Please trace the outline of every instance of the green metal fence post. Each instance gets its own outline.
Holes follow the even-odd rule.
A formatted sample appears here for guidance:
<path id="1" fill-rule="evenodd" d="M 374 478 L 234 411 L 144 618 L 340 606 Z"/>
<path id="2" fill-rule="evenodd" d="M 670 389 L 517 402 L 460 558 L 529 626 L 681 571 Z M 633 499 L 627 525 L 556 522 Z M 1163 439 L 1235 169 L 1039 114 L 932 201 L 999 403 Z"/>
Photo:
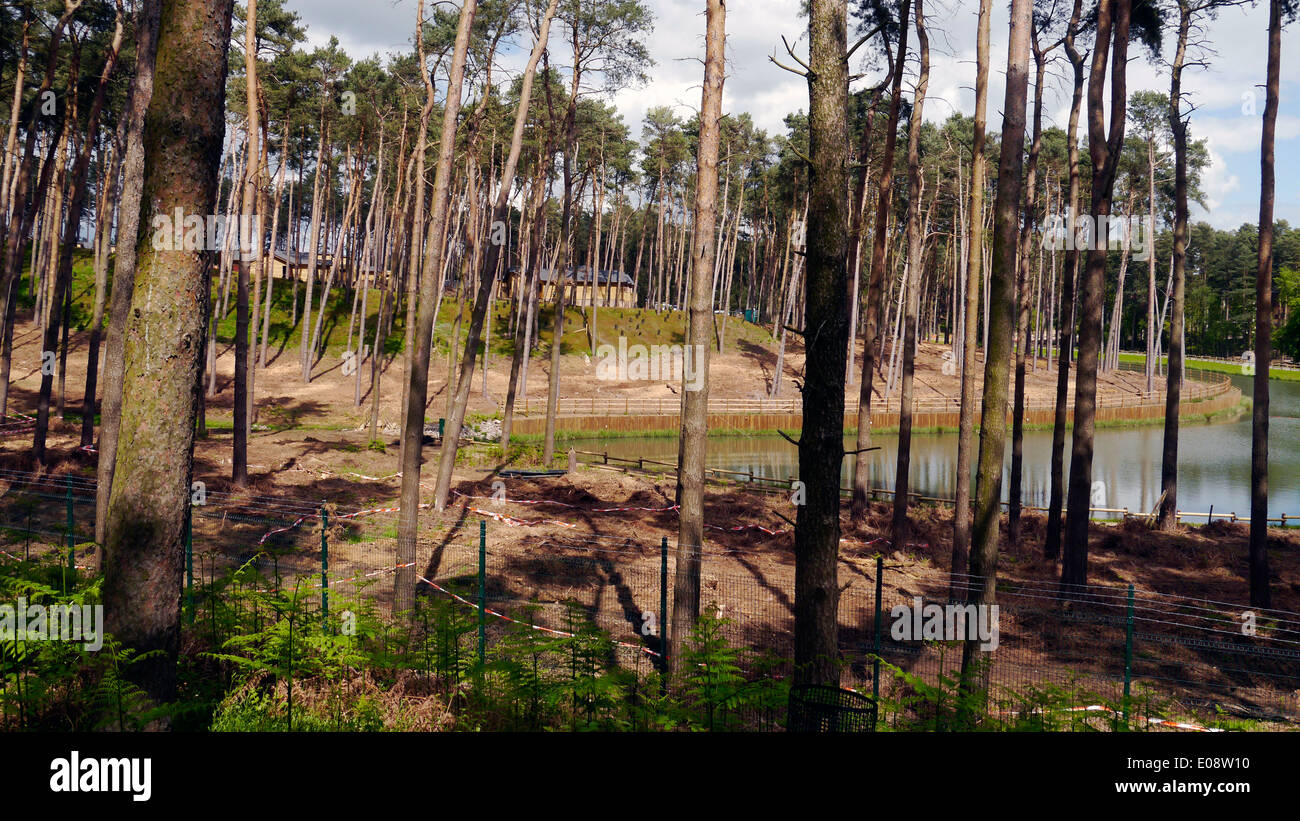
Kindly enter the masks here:
<path id="1" fill-rule="evenodd" d="M 76 580 L 75 553 L 74 510 L 72 479 L 70 473 L 66 479 L 67 542 L 68 550 L 68 562 L 67 571 L 75 588 Z"/>
<path id="2" fill-rule="evenodd" d="M 1131 684 L 1134 613 L 1134 587 L 1131 583 L 1128 588 L 1126 619 L 1126 633 L 1124 679 L 1123 717 L 1126 729 L 1128 727 Z"/>
<path id="3" fill-rule="evenodd" d="M 322 528 L 321 533 L 321 570 L 322 592 L 321 596 L 322 616 L 322 631 L 327 631 L 329 610 L 328 595 L 328 540 L 327 536 L 328 518 L 327 510 L 322 506 L 321 511 Z"/>
<path id="4" fill-rule="evenodd" d="M 667 613 L 668 589 L 668 542 L 665 535 L 661 540 L 661 567 L 659 624 L 660 646 L 664 675 L 661 679 L 661 690 L 666 690 L 668 667 L 668 632 L 670 620 Z"/>
<path id="5" fill-rule="evenodd" d="M 193 544 L 192 521 L 192 503 L 187 510 L 185 544 L 186 566 L 186 588 L 185 605 L 188 623 L 193 624 L 194 620 L 193 575 Z"/>
<path id="6" fill-rule="evenodd" d="M 881 648 L 882 609 L 881 604 L 883 568 L 883 557 L 877 555 L 876 564 L 875 607 L 873 647 L 873 672 L 872 695 L 873 699 L 878 705 L 880 664 L 879 655 Z"/>
<path id="7" fill-rule="evenodd" d="M 485 663 L 486 627 L 486 520 L 480 520 L 479 570 L 478 577 L 478 656 L 480 664 Z"/>

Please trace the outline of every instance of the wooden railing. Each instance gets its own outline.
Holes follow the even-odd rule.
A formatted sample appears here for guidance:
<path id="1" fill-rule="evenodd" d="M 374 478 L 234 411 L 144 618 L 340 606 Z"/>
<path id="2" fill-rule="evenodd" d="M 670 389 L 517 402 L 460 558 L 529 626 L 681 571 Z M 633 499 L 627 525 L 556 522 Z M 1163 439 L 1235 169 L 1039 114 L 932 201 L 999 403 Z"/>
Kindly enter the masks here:
<path id="1" fill-rule="evenodd" d="M 558 408 L 559 416 L 675 416 L 680 413 L 681 397 L 592 397 L 583 398 L 560 398 Z M 802 414 L 802 398 L 797 396 L 783 399 L 752 399 L 710 398 L 708 414 Z M 1184 383 L 1180 398 L 1184 402 L 1195 402 L 1219 396 L 1232 389 L 1231 379 L 1225 374 L 1188 368 L 1188 380 Z M 1164 406 L 1167 397 L 1164 390 L 1118 395 L 1104 394 L 1097 397 L 1097 408 L 1131 408 L 1149 406 Z M 912 407 L 914 414 L 960 411 L 959 397 L 922 397 L 914 400 Z M 545 403 L 532 403 L 526 397 L 523 406 L 516 410 L 523 416 L 543 415 L 546 411 Z M 873 411 L 896 412 L 900 409 L 898 396 L 873 403 Z M 1026 402 L 1026 412 L 1054 409 L 1056 402 L 1039 400 Z M 857 415 L 859 402 L 857 396 L 845 397 L 845 416 Z M 1073 393 L 1071 389 L 1067 406 L 1073 408 Z"/>

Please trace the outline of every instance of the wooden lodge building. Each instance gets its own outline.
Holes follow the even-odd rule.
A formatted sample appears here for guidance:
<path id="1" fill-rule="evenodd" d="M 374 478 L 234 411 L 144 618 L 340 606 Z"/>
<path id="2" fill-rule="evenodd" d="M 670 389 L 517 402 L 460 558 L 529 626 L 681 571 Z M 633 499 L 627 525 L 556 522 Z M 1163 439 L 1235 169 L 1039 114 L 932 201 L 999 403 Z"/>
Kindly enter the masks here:
<path id="1" fill-rule="evenodd" d="M 571 268 L 564 272 L 563 281 L 567 289 L 566 302 L 571 305 L 599 305 L 605 307 L 637 307 L 636 282 L 623 271 L 597 269 L 594 273 L 584 265 L 575 270 Z M 559 278 L 555 269 L 542 269 L 540 273 L 540 286 L 539 299 L 544 302 L 554 302 L 556 298 L 556 282 Z M 507 271 L 510 278 L 515 281 L 520 273 L 516 266 Z"/>

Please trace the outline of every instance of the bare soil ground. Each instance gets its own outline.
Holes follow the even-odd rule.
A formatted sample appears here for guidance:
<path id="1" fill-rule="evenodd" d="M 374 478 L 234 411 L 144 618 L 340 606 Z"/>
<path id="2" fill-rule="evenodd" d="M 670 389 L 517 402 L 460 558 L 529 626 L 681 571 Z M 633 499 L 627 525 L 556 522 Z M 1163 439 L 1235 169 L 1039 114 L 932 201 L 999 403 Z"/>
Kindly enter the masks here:
<path id="1" fill-rule="evenodd" d="M 372 404 L 369 360 L 361 366 L 361 405 L 354 404 L 357 374 L 345 375 L 343 360 L 329 355 L 316 363 L 311 383 L 303 382 L 297 348 L 272 346 L 268 351 L 268 366 L 254 375 L 258 425 L 354 430 L 368 423 Z M 775 341 L 762 345 L 750 340 L 764 333 L 751 325 L 745 337 L 732 333 L 722 353 L 713 352 L 710 362 L 710 398 L 759 399 L 770 397 L 778 357 Z M 587 354 L 566 354 L 561 361 L 561 396 L 575 398 L 664 398 L 677 396 L 682 386 L 668 381 L 616 381 L 596 379 L 597 360 Z M 20 321 L 16 327 L 10 391 L 12 411 L 28 412 L 34 407 L 40 384 L 40 330 L 29 322 Z M 950 349 L 938 342 L 922 341 L 916 360 L 916 395 L 918 400 L 960 397 L 960 375 L 945 358 Z M 494 355 L 489 362 L 485 395 L 482 368 L 476 370 L 468 413 L 491 415 L 503 410 L 509 377 L 509 360 Z M 207 418 L 214 427 L 229 426 L 233 414 L 234 346 L 224 345 L 218 350 L 216 394 L 207 399 Z M 88 333 L 71 334 L 65 381 L 67 415 L 82 413 Z M 379 413 L 381 426 L 394 430 L 401 417 L 400 403 L 404 372 L 401 355 L 386 365 L 381 378 Z M 516 398 L 516 412 L 544 410 L 548 388 L 549 357 L 534 356 L 529 365 L 527 391 Z M 446 354 L 432 358 L 426 418 L 448 415 L 448 360 Z M 1057 376 L 1041 358 L 1026 374 L 1026 398 L 1031 405 L 1054 402 Z M 1145 386 L 1141 373 L 1114 370 L 1099 376 L 1099 396 L 1142 397 Z M 784 359 L 780 398 L 798 398 L 803 368 L 803 348 L 791 334 Z M 875 379 L 875 396 L 883 395 L 884 373 Z M 856 399 L 859 389 L 857 384 L 846 386 L 846 395 Z M 983 370 L 979 363 L 976 376 L 978 392 Z M 861 366 L 861 344 L 855 361 Z"/>
<path id="2" fill-rule="evenodd" d="M 430 580 L 453 578 L 468 568 L 481 519 L 488 518 L 493 594 L 503 600 L 557 602 L 579 595 L 617 639 L 638 640 L 644 611 L 658 609 L 659 540 L 676 543 L 673 478 L 589 467 L 556 479 L 504 479 L 507 499 L 560 503 L 526 505 L 490 500 L 501 465 L 489 449 L 467 445 L 453 483 L 456 493 L 445 511 L 422 513 L 418 572 Z M 272 550 L 286 573 L 315 567 L 319 542 L 310 522 L 261 542 L 261 536 L 330 501 L 342 512 L 396 506 L 398 457 L 395 435 L 384 436 L 385 449 L 371 448 L 362 425 L 369 411 L 353 407 L 353 382 L 343 377 L 338 363 L 324 363 L 310 385 L 302 383 L 295 351 L 282 351 L 256 376 L 261 425 L 250 441 L 251 488 L 237 491 L 229 487 L 230 434 L 218 424 L 232 404 L 232 351 L 224 350 L 219 361 L 219 394 L 207 404 L 214 429 L 195 444 L 195 478 L 204 480 L 215 501 L 196 526 L 196 549 L 228 566 Z M 755 645 L 761 632 L 783 647 L 792 630 L 794 508 L 787 496 L 719 485 L 706 498 L 707 541 L 703 568 L 704 602 L 749 628 L 744 637 Z M 1094 524 L 1090 538 L 1090 579 L 1104 585 L 1134 584 L 1140 594 L 1177 596 L 1214 602 L 1245 602 L 1248 593 L 1246 526 L 1223 523 L 1163 535 L 1132 522 L 1124 525 Z M 902 547 L 888 543 L 889 506 L 877 502 L 861 524 L 842 519 L 841 571 L 846 639 L 863 647 L 878 554 L 886 561 L 885 599 L 902 602 L 948 589 L 951 511 L 941 507 L 915 507 L 913 537 Z M 387 511 L 347 520 L 331 551 L 331 571 L 341 577 L 374 573 L 379 600 L 392 596 L 386 577 L 394 562 L 396 514 Z M 1003 585 L 1048 590 L 1059 577 L 1058 564 L 1041 556 L 1045 519 L 1027 515 L 1020 544 L 1002 543 L 998 575 Z M 1153 663 L 1173 665 L 1184 672 L 1169 678 L 1203 680 L 1245 704 L 1297 703 L 1300 692 L 1219 671 L 1175 648 L 1159 651 Z M 1113 661 L 1039 639 L 1034 622 L 1013 622 L 1003 644 L 1019 648 L 1018 664 L 1028 669 L 1051 667 L 1113 677 Z M 767 393 L 775 355 L 758 347 L 730 351 L 714 359 L 713 395 L 741 397 Z M 1278 530 L 1271 535 L 1274 609 L 1300 613 L 1300 533 Z M 39 384 L 38 332 L 22 325 L 16 338 L 11 410 L 31 412 Z M 93 477 L 95 454 L 77 450 L 79 423 L 55 420 L 49 443 L 55 472 Z M 562 363 L 566 396 L 633 390 L 642 395 L 673 386 L 596 383 L 583 356 L 570 356 Z M 955 396 L 956 379 L 943 374 L 942 347 L 926 343 L 918 360 L 918 388 Z M 69 411 L 79 410 L 85 364 L 85 337 L 75 334 L 68 364 Z M 0 469 L 31 471 L 29 434 L 0 439 Z M 380 418 L 388 424 L 399 419 L 400 357 L 385 373 Z M 1029 377 L 1030 395 L 1053 396 L 1056 375 L 1043 368 Z M 503 396 L 507 363 L 494 361 L 488 375 L 488 396 Z M 546 363 L 534 359 L 529 395 L 544 402 Z M 431 410 L 444 400 L 445 360 L 432 371 Z M 1110 375 L 1105 389 L 1133 391 L 1141 375 Z M 425 448 L 425 499 L 430 499 L 437 448 Z M 492 413 L 497 402 L 480 398 L 477 377 L 472 412 Z M 10 484 L 0 495 L 5 525 L 21 527 L 6 503 Z M 787 380 L 798 374 L 801 352 L 787 352 Z M 58 505 L 40 516 L 57 532 Z"/>

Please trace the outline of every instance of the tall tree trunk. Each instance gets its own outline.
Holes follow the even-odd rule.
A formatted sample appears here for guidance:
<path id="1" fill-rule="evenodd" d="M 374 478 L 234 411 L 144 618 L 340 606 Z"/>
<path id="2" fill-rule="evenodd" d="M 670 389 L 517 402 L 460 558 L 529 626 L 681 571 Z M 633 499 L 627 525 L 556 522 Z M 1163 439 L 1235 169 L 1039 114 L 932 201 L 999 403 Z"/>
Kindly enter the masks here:
<path id="1" fill-rule="evenodd" d="M 1275 134 L 1279 102 L 1282 0 L 1271 0 L 1270 7 L 1266 94 L 1261 141 L 1261 182 L 1257 276 L 1256 280 L 1255 371 L 1253 382 L 1250 545 L 1249 552 L 1251 606 L 1263 608 L 1271 607 L 1267 545 L 1268 483 L 1269 375 L 1272 352 L 1272 284 L 1275 182 Z"/>
<path id="2" fill-rule="evenodd" d="M 0 264 L 0 296 L 5 301 L 0 307 L 0 318 L 4 323 L 3 340 L 0 344 L 0 414 L 7 413 L 7 407 L 18 280 L 24 254 L 23 245 L 47 192 L 55 161 L 67 124 L 66 116 L 59 119 L 51 137 L 46 159 L 43 163 L 36 188 L 31 199 L 27 198 L 39 129 L 37 125 L 42 106 L 34 104 L 27 126 L 23 156 L 12 181 L 13 189 L 9 195 L 10 220 L 6 225 L 3 260 Z M 34 99 L 41 101 L 50 90 L 57 70 L 60 44 L 66 27 L 83 0 L 65 0 L 65 9 L 51 30 L 47 47 L 47 61 L 41 85 L 36 91 Z M 31 271 L 33 285 L 37 274 L 36 254 L 33 250 Z"/>
<path id="3" fill-rule="evenodd" d="M 1174 220 L 1172 232 L 1171 287 L 1166 306 L 1171 312 L 1161 479 L 1162 492 L 1157 525 L 1161 530 L 1173 530 L 1177 524 L 1177 495 L 1179 432 L 1179 408 L 1181 396 L 1184 350 L 1183 343 L 1187 242 L 1189 217 L 1187 163 L 1187 122 L 1181 113 L 1181 82 L 1194 11 L 1192 0 L 1178 0 L 1179 20 L 1176 51 L 1172 62 L 1168 117 L 1173 140 L 1175 171 L 1174 198 Z"/>
<path id="4" fill-rule="evenodd" d="M 692 258 L 689 322 L 684 358 L 681 425 L 676 496 L 680 509 L 669 658 L 673 671 L 681 670 L 682 651 L 699 615 L 701 558 L 704 536 L 704 490 L 707 441 L 707 412 L 710 348 L 709 337 L 713 319 L 710 287 L 716 255 L 718 169 L 721 112 L 725 66 L 725 0 L 707 0 L 704 86 L 701 103 L 695 200 L 695 231 Z"/>
<path id="5" fill-rule="evenodd" d="M 1031 28 L 1031 44 L 1035 69 L 1035 82 L 1031 144 L 1024 173 L 1025 185 L 1024 219 L 1020 230 L 1017 269 L 1017 336 L 1014 396 L 1013 405 L 1012 462 L 1010 472 L 1008 527 L 1008 541 L 1012 546 L 1019 543 L 1021 530 L 1024 424 L 1025 404 L 1026 357 L 1030 349 L 1029 324 L 1029 272 L 1037 206 L 1037 168 L 1042 139 L 1042 101 L 1047 59 L 1050 49 L 1039 48 L 1037 29 Z"/>
<path id="6" fill-rule="evenodd" d="M 500 186 L 491 213 L 488 234 L 491 240 L 478 273 L 478 292 L 475 298 L 467 339 L 454 388 L 454 399 L 445 428 L 440 454 L 434 506 L 439 512 L 445 507 L 454 468 L 456 455 L 469 397 L 475 361 L 489 308 L 498 265 L 504 247 L 506 222 L 509 217 L 509 198 L 522 148 L 523 135 L 528 113 L 536 67 L 547 44 L 550 25 L 559 0 L 551 0 L 522 78 L 519 103 L 517 107 L 509 152 L 502 174 Z M 469 194 L 473 202 L 478 196 L 472 190 Z M 497 225 L 501 226 L 501 234 L 496 229 Z"/>
<path id="7" fill-rule="evenodd" d="M 124 645 L 143 653 L 162 651 L 131 664 L 128 674 L 157 702 L 174 698 L 179 644 L 185 524 L 189 515 L 194 433 L 209 291 L 209 257 L 203 250 L 160 251 L 144 240 L 136 246 L 140 259 L 136 293 L 126 328 L 121 440 L 127 444 L 118 455 L 108 510 L 103 589 L 107 630 Z M 156 85 L 145 126 L 146 159 L 143 198 L 151 214 L 171 214 L 177 207 L 190 214 L 213 214 L 224 124 L 226 61 L 233 0 L 173 0 L 164 4 L 159 32 Z"/>
<path id="8" fill-rule="evenodd" d="M 1157 367 L 1155 359 L 1157 346 L 1155 341 L 1158 333 L 1156 325 L 1156 304 L 1157 300 L 1156 285 L 1156 268 L 1157 258 L 1154 241 L 1156 219 L 1154 133 L 1148 136 L 1147 148 L 1148 170 L 1148 207 L 1149 229 L 1147 238 L 1148 276 L 1147 315 L 1146 366 L 1145 370 L 1147 395 L 1154 391 L 1154 380 Z"/>
<path id="9" fill-rule="evenodd" d="M 910 0 L 903 0 L 899 14 L 899 38 L 896 56 L 893 61 L 894 73 L 890 94 L 890 105 L 876 199 L 871 264 L 865 310 L 866 314 L 863 338 L 863 360 L 860 390 L 850 515 L 853 521 L 861 521 L 866 514 L 871 442 L 871 411 L 873 395 L 873 377 L 880 351 L 879 329 L 885 273 L 887 233 L 892 202 L 894 157 L 900 113 L 902 78 L 905 66 Z"/>
<path id="10" fill-rule="evenodd" d="M 950 586 L 950 599 L 963 600 L 970 544 L 971 458 L 976 397 L 975 390 L 975 359 L 981 275 L 982 250 L 984 245 L 984 191 L 986 184 L 986 159 L 985 155 L 990 39 L 990 21 L 992 0 L 980 0 L 977 36 L 976 94 L 972 146 L 971 179 L 968 212 L 964 310 L 958 443 Z"/>
<path id="11" fill-rule="evenodd" d="M 282 143 L 285 148 L 281 158 L 272 211 L 273 217 L 269 241 L 270 257 L 267 261 L 264 257 L 266 285 L 266 294 L 262 306 L 261 330 L 258 351 L 258 368 L 265 369 L 267 362 L 267 350 L 271 327 L 270 322 L 273 294 L 275 255 L 278 242 L 280 205 L 289 161 L 288 154 L 289 137 L 288 128 L 288 119 L 286 119 Z M 286 213 L 292 215 L 294 205 L 292 180 L 289 186 L 289 194 Z M 286 279 L 290 274 L 291 268 L 287 263 L 284 270 Z M 286 261 L 291 258 L 286 253 Z M 256 313 L 253 321 L 257 322 Z"/>
<path id="12" fill-rule="evenodd" d="M 552 344 L 550 354 L 550 372 L 548 376 L 548 394 L 543 447 L 543 466 L 549 466 L 554 455 L 556 426 L 561 378 L 562 347 L 565 319 L 566 297 L 566 276 L 572 271 L 576 299 L 577 273 L 572 263 L 573 249 L 573 201 L 574 197 L 573 168 L 578 153 L 577 106 L 580 84 L 579 4 L 574 4 L 571 28 L 574 62 L 570 87 L 570 95 L 565 117 L 565 147 L 562 163 L 564 186 L 560 225 L 560 271 L 553 272 L 557 289 L 552 331 Z"/>
<path id="13" fill-rule="evenodd" d="M 910 457 L 915 357 L 925 238 L 925 231 L 921 222 L 923 183 L 919 152 L 924 105 L 929 76 L 929 43 L 923 15 L 922 0 L 915 0 L 914 16 L 919 50 L 919 74 L 910 118 L 907 159 L 908 163 L 908 210 L 907 233 L 908 251 L 907 272 L 903 286 L 906 290 L 906 316 L 904 326 L 902 358 L 902 382 L 900 394 L 899 433 L 897 448 L 896 475 L 891 534 L 894 544 L 901 545 L 908 537 L 907 511 L 910 493 Z"/>
<path id="14" fill-rule="evenodd" d="M 105 187 L 96 223 L 96 292 L 89 337 L 85 389 L 83 395 L 83 412 L 80 447 L 88 447 L 94 443 L 94 420 L 96 412 L 100 346 L 107 298 L 108 248 L 111 237 L 114 212 L 118 197 L 118 181 L 123 159 L 122 155 L 125 145 L 128 117 L 122 117 L 117 128 L 104 181 Z M 127 108 L 131 104 L 128 92 Z"/>
<path id="15" fill-rule="evenodd" d="M 15 204 L 10 201 L 10 185 L 17 158 L 16 153 L 18 127 L 20 118 L 26 70 L 29 56 L 30 32 L 33 16 L 33 6 L 23 5 L 23 21 L 18 63 L 15 70 L 13 99 L 10 111 L 8 132 L 3 157 L 3 168 L 0 172 L 0 225 L 9 226 Z"/>
<path id="16" fill-rule="evenodd" d="M 804 330 L 806 357 L 802 429 L 798 446 L 800 479 L 805 491 L 804 503 L 798 507 L 795 529 L 795 599 L 794 684 L 839 684 L 838 633 L 838 551 L 840 536 L 840 472 L 843 459 L 844 395 L 848 329 L 847 260 L 848 71 L 845 0 L 811 0 L 809 10 L 809 217 L 807 235 Z"/>
<path id="17" fill-rule="evenodd" d="M 330 135 L 325 125 L 323 105 L 321 112 L 322 136 L 317 152 L 317 160 L 314 172 L 312 209 L 308 234 L 307 252 L 309 256 L 303 310 L 301 321 L 300 355 L 303 380 L 310 383 L 312 364 L 310 332 L 314 284 L 319 265 L 322 196 L 324 191 L 323 180 L 328 174 Z"/>
<path id="18" fill-rule="evenodd" d="M 511 435 L 517 389 L 527 394 L 527 373 L 534 335 L 534 319 L 539 298 L 540 268 L 544 255 L 543 240 L 546 194 L 551 157 L 553 153 L 553 131 L 548 128 L 545 139 L 545 146 L 534 183 L 527 208 L 533 215 L 533 224 L 530 232 L 527 256 L 524 266 L 524 281 L 522 298 L 523 312 L 523 333 L 516 329 L 516 341 L 503 417 L 501 445 L 504 451 L 508 446 Z"/>
<path id="19" fill-rule="evenodd" d="M 71 185 L 72 197 L 68 208 L 61 246 L 58 251 L 53 296 L 49 306 L 49 317 L 44 336 L 42 351 L 54 351 L 58 342 L 61 323 L 59 306 L 70 299 L 73 259 L 87 187 L 87 176 L 93 139 L 104 105 L 109 80 L 115 67 L 122 43 L 124 30 L 124 9 L 118 2 L 114 36 L 100 76 L 86 127 L 87 136 L 77 156 L 72 174 Z M 44 466 L 49 417 L 49 407 L 53 383 L 53 373 L 43 373 L 38 401 L 36 425 L 33 448 L 33 458 L 38 467 Z M 51 215 L 55 220 L 54 238 L 58 237 L 57 212 Z"/>
<path id="20" fill-rule="evenodd" d="M 1097 227 L 1081 285 L 1081 304 L 1073 434 L 1061 585 L 1064 596 L 1087 584 L 1088 535 L 1093 494 L 1092 469 L 1096 415 L 1096 390 L 1104 294 L 1104 280 L 1108 244 L 1102 241 L 1101 218 L 1109 218 L 1125 128 L 1127 50 L 1132 0 L 1101 0 L 1088 89 L 1089 150 L 1093 168 L 1091 212 Z M 1109 51 L 1114 48 L 1109 86 L 1111 94 L 1109 135 L 1105 124 L 1104 95 Z"/>
<path id="21" fill-rule="evenodd" d="M 1066 433 L 1070 369 L 1076 325 L 1076 287 L 1080 273 L 1081 250 L 1077 246 L 1077 233 L 1075 229 L 1079 205 L 1080 171 L 1077 132 L 1083 97 L 1084 81 L 1084 56 L 1074 44 L 1082 11 L 1082 0 L 1075 0 L 1064 43 L 1064 47 L 1073 70 L 1073 91 L 1067 131 L 1067 158 L 1069 178 L 1065 229 L 1067 242 L 1066 247 L 1070 249 L 1070 270 L 1065 275 L 1061 298 L 1057 380 L 1050 464 L 1049 506 L 1044 547 L 1044 558 L 1055 560 L 1060 554 L 1064 494 L 1064 445 Z"/>
<path id="22" fill-rule="evenodd" d="M 1003 461 L 1005 451 L 1008 384 L 1011 351 L 1019 203 L 1020 199 L 1031 30 L 1032 0 L 1013 0 L 1010 15 L 1006 86 L 995 203 L 991 266 L 989 272 L 990 307 L 986 319 L 989 334 L 985 357 L 972 550 L 970 556 L 969 602 L 979 607 L 989 607 L 995 604 Z M 980 647 L 979 638 L 968 638 L 963 645 L 961 681 L 967 692 L 984 691 L 987 668 L 976 662 Z"/>
<path id="23" fill-rule="evenodd" d="M 423 0 L 419 2 L 416 42 L 426 92 L 412 153 L 416 163 L 412 187 L 415 198 L 409 234 L 409 260 L 405 283 L 406 309 L 403 346 L 405 373 L 401 402 L 402 412 L 402 430 L 406 429 L 406 411 L 410 404 L 409 397 L 412 370 L 414 365 L 417 299 L 422 278 L 423 260 L 420 238 L 423 230 L 427 188 L 425 171 L 428 127 L 435 101 L 435 89 L 429 72 L 423 70 L 427 65 L 423 35 Z M 402 439 L 402 449 L 406 448 L 406 438 Z"/>
<path id="24" fill-rule="evenodd" d="M 415 346 L 412 352 L 413 368 L 408 372 L 409 386 L 403 434 L 401 492 L 396 564 L 400 567 L 395 578 L 394 614 L 410 613 L 414 603 L 415 561 L 418 522 L 421 456 L 425 405 L 427 400 L 429 363 L 435 313 L 436 287 L 440 279 L 445 246 L 442 239 L 447 219 L 457 120 L 460 109 L 465 63 L 471 29 L 477 8 L 477 0 L 464 0 L 460 13 L 448 83 L 431 206 L 431 219 L 425 243 L 425 269 L 428 273 L 421 283 Z M 418 18 L 423 21 L 423 1 Z"/>
<path id="25" fill-rule="evenodd" d="M 261 152 L 259 144 L 261 133 L 257 67 L 257 0 L 247 0 L 245 35 L 244 39 L 247 113 L 247 158 L 243 182 L 241 214 L 239 221 L 241 232 L 238 254 L 239 261 L 237 287 L 234 380 L 232 480 L 234 487 L 245 487 L 248 481 L 247 468 L 247 445 L 251 431 L 250 410 L 250 366 L 252 362 L 252 350 L 249 339 L 250 312 L 249 293 L 249 267 L 260 267 L 262 254 L 262 234 L 260 224 L 252 231 L 251 258 L 244 252 L 250 238 L 243 235 L 242 229 L 257 219 L 257 200 L 261 174 Z"/>
<path id="26" fill-rule="evenodd" d="M 109 319 L 105 344 L 104 387 L 97 466 L 95 541 L 102 548 L 106 539 L 110 492 L 114 481 L 124 388 L 126 327 L 133 299 L 136 272 L 138 267 L 137 250 L 142 222 L 145 157 L 144 133 L 146 113 L 152 99 L 162 0 L 145 0 L 137 21 L 136 61 L 129 108 L 125 115 L 129 119 L 123 169 L 123 180 Z M 204 301 L 204 317 L 210 313 L 209 299 Z"/>

